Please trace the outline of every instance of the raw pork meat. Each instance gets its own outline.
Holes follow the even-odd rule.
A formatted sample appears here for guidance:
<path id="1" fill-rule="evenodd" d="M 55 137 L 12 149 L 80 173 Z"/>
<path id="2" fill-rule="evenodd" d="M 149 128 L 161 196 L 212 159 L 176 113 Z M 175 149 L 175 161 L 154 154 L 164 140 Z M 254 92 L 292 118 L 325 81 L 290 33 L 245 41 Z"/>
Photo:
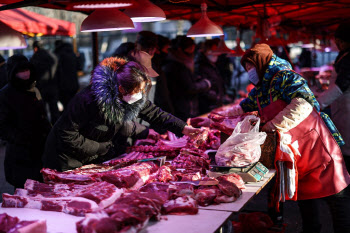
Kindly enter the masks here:
<path id="1" fill-rule="evenodd" d="M 28 179 L 25 185 L 25 189 L 16 189 L 15 195 L 3 194 L 3 200 L 2 207 L 32 208 L 50 211 L 57 211 L 79 216 L 83 216 L 87 213 L 103 209 L 113 203 L 121 195 L 122 190 L 117 188 L 113 185 L 106 182 L 99 182 L 87 185 L 61 184 L 56 184 L 52 185 L 44 184 Z"/>
<path id="2" fill-rule="evenodd" d="M 44 220 L 23 221 L 20 221 L 17 217 L 13 217 L 8 215 L 5 213 L 1 214 L 0 215 L 0 232 L 13 233 L 46 233 L 47 231 L 46 221 Z"/>
<path id="3" fill-rule="evenodd" d="M 167 201 L 163 206 L 163 208 L 162 212 L 165 214 L 184 215 L 191 214 L 189 215 L 194 215 L 198 213 L 198 205 L 196 201 L 192 198 L 188 196 L 183 196 L 176 198 L 177 199 Z"/>

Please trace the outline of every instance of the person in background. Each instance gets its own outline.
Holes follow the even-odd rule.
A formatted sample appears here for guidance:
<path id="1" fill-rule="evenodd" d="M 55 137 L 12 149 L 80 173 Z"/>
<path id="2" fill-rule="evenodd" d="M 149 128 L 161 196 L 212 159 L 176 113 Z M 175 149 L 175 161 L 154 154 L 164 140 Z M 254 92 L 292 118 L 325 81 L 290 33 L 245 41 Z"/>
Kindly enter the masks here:
<path id="1" fill-rule="evenodd" d="M 6 66 L 6 62 L 4 58 L 0 54 L 0 89 L 4 87 L 8 82 Z"/>
<path id="2" fill-rule="evenodd" d="M 334 34 L 336 44 L 339 50 L 339 53 L 335 61 L 334 65 L 334 69 L 335 83 L 333 83 L 329 86 L 327 91 L 323 92 L 317 99 L 320 104 L 321 109 L 324 109 L 328 106 L 330 106 L 331 112 L 331 118 L 338 129 L 340 133 L 344 139 L 345 143 L 341 148 L 348 171 L 350 171 L 350 124 L 349 120 L 350 112 L 350 23 L 344 23 L 339 25 Z"/>
<path id="3" fill-rule="evenodd" d="M 58 85 L 59 100 L 63 105 L 65 110 L 69 102 L 77 92 L 79 89 L 78 74 L 78 70 L 79 66 L 78 59 L 73 50 L 73 45 L 66 42 L 62 42 L 60 39 L 55 42 L 55 50 L 54 52 L 58 59 L 58 65 L 56 73 L 56 77 Z"/>
<path id="4" fill-rule="evenodd" d="M 55 169 L 62 171 L 73 169 L 83 165 L 93 163 L 97 161 L 101 162 L 110 158 L 108 154 L 112 151 L 113 138 L 118 134 L 126 137 L 135 135 L 137 132 L 133 121 L 137 116 L 150 123 L 156 131 L 162 129 L 166 129 L 173 132 L 178 135 L 184 134 L 190 136 L 194 136 L 201 131 L 186 125 L 186 123 L 168 113 L 163 111 L 148 100 L 146 100 L 147 92 L 150 86 L 150 79 L 146 74 L 143 66 L 136 62 L 117 57 L 111 57 L 103 60 L 93 71 L 90 85 L 78 93 L 69 104 L 67 109 L 59 119 L 50 132 L 47 140 L 43 157 L 44 167 Z M 147 136 L 148 131 L 144 132 Z"/>
<path id="5" fill-rule="evenodd" d="M 302 48 L 302 51 L 300 55 L 298 61 L 299 59 L 298 64 L 300 69 L 306 67 L 312 67 L 312 55 L 311 51 L 307 48 Z"/>
<path id="6" fill-rule="evenodd" d="M 163 67 L 163 71 L 167 79 L 169 93 L 174 109 L 174 115 L 185 121 L 189 118 L 198 116 L 199 112 L 198 101 L 198 94 L 203 93 L 209 90 L 211 86 L 211 84 L 209 80 L 197 76 L 194 72 L 194 61 L 193 56 L 195 47 L 195 43 L 192 39 L 185 36 L 178 36 L 177 41 L 176 48 L 169 49 L 166 63 Z"/>
<path id="7" fill-rule="evenodd" d="M 115 51 L 112 56 L 114 57 L 118 56 L 119 57 L 128 57 L 131 51 L 133 51 L 135 48 L 135 43 L 131 42 L 127 42 L 120 44 L 118 48 Z"/>
<path id="8" fill-rule="evenodd" d="M 158 49 L 152 60 L 152 66 L 154 69 L 159 75 L 156 86 L 155 98 L 154 103 L 165 111 L 174 114 L 174 108 L 170 98 L 166 76 L 164 74 L 162 70 L 162 68 L 166 63 L 166 58 L 168 54 L 168 50 L 170 47 L 170 40 L 164 36 L 158 35 Z"/>
<path id="9" fill-rule="evenodd" d="M 38 41 L 33 41 L 33 49 L 34 53 L 30 60 L 30 62 L 33 66 L 34 71 L 37 78 L 37 86 L 42 96 L 43 101 L 49 106 L 50 119 L 52 124 L 54 124 L 58 118 L 60 114 L 59 110 L 57 105 L 59 97 L 58 98 L 59 93 L 58 82 L 57 84 L 56 74 L 58 63 L 58 58 L 52 53 L 44 49 L 43 48 L 42 42 Z"/>
<path id="10" fill-rule="evenodd" d="M 10 57 L 7 62 L 7 70 L 9 79 L 9 83 L 0 91 L 0 138 L 7 141 L 4 165 L 6 181 L 16 188 L 23 188 L 24 184 L 27 179 L 31 179 L 41 181 L 42 177 L 40 173 L 42 166 L 41 157 L 43 152 L 46 139 L 51 127 L 46 114 L 44 105 L 39 91 L 35 86 L 36 81 L 31 65 L 25 56 L 16 54 Z"/>
<path id="11" fill-rule="evenodd" d="M 199 115 L 207 113 L 216 108 L 222 106 L 225 94 L 224 83 L 219 71 L 216 66 L 216 64 L 219 54 L 214 51 L 217 49 L 217 43 L 213 40 L 206 40 L 204 43 L 203 50 L 196 55 L 195 60 L 195 72 L 197 75 L 210 81 L 211 85 L 210 90 L 199 94 Z"/>
<path id="12" fill-rule="evenodd" d="M 132 57 L 145 66 L 146 65 L 141 63 L 145 61 L 144 60 L 137 60 L 141 58 L 140 55 L 142 54 L 149 55 L 152 60 L 157 50 L 157 35 L 154 33 L 150 31 L 141 31 L 137 34 L 137 38 L 135 44 L 135 50 L 130 53 L 131 57 Z M 152 85 L 147 98 L 152 102 L 154 102 L 157 81 L 159 74 L 155 72 L 151 75 L 150 76 Z M 148 66 L 147 69 L 149 69 Z M 144 57 L 146 56 L 141 56 Z M 147 66 L 149 65 L 148 63 Z"/>

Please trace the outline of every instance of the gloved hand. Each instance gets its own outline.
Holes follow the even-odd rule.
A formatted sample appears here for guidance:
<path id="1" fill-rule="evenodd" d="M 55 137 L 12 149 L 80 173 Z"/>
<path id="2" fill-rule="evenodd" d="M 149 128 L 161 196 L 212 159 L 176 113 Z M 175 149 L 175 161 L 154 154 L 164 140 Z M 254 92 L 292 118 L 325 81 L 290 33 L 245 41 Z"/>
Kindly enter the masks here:
<path id="1" fill-rule="evenodd" d="M 328 106 L 341 95 L 342 95 L 343 91 L 342 93 L 341 89 L 335 84 L 329 87 L 327 91 L 323 92 L 317 99 L 318 103 L 319 102 L 321 110 L 327 107 Z"/>
<path id="2" fill-rule="evenodd" d="M 152 129 L 149 129 L 149 132 L 147 138 L 149 139 L 153 139 L 157 141 L 158 139 L 159 141 L 160 136 L 161 135 Z"/>
<path id="3" fill-rule="evenodd" d="M 209 118 L 205 117 L 197 117 L 195 118 L 191 118 L 190 123 L 193 127 L 209 127 L 211 122 L 211 120 Z"/>
<path id="4" fill-rule="evenodd" d="M 183 134 L 188 136 L 192 139 L 194 139 L 198 134 L 202 132 L 202 130 L 198 128 L 194 128 L 191 126 L 185 126 L 182 132 Z"/>
<path id="5" fill-rule="evenodd" d="M 99 143 L 99 147 L 96 153 L 99 155 L 103 155 L 107 154 L 107 153 L 112 146 L 112 142 L 108 141 L 110 142 L 103 142 Z"/>
<path id="6" fill-rule="evenodd" d="M 237 105 L 236 105 L 230 109 L 227 110 L 227 115 L 230 116 L 235 116 L 243 114 L 244 112 L 242 108 L 238 103 Z"/>
<path id="7" fill-rule="evenodd" d="M 293 98 L 290 104 L 288 105 L 270 121 L 277 130 L 281 132 L 287 132 L 292 129 L 294 128 L 310 115 L 313 109 L 312 105 L 302 98 Z"/>

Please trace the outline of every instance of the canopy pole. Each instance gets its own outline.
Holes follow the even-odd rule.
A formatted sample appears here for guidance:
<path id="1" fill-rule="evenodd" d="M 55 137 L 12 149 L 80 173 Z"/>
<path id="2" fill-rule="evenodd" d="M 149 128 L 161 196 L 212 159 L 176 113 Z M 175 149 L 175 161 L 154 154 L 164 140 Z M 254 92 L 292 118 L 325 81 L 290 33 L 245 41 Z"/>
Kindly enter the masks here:
<path id="1" fill-rule="evenodd" d="M 98 43 L 98 33 L 96 32 L 92 32 L 92 43 L 93 59 L 93 69 L 98 65 L 99 61 L 98 56 L 99 58 Z"/>

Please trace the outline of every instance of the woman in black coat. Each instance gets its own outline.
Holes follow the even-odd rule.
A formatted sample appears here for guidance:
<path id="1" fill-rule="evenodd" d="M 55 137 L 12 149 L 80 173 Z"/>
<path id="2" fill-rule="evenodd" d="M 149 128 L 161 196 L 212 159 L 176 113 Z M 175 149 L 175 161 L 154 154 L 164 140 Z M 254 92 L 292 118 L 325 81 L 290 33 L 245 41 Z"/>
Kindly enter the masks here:
<path id="1" fill-rule="evenodd" d="M 7 60 L 7 67 L 9 82 L 0 92 L 0 138 L 7 141 L 4 166 L 6 181 L 17 188 L 22 188 L 27 179 L 42 180 L 40 172 L 42 166 L 41 157 L 43 153 L 46 137 L 50 130 L 51 126 L 47 118 L 44 105 L 39 91 L 35 86 L 35 76 L 31 70 L 31 66 L 26 57 L 22 55 L 14 55 Z"/>
<path id="2" fill-rule="evenodd" d="M 77 94 L 71 101 L 67 109 L 56 123 L 50 133 L 46 143 L 43 159 L 44 167 L 52 168 L 61 171 L 77 168 L 83 165 L 93 163 L 96 159 L 104 161 L 111 147 L 113 139 L 118 135 L 129 136 L 134 136 L 137 132 L 138 128 L 133 121 L 137 116 L 150 123 L 156 131 L 163 129 L 171 131 L 178 135 L 185 134 L 187 135 L 197 133 L 199 130 L 186 125 L 186 123 L 168 113 L 164 112 L 149 101 L 146 101 L 147 91 L 149 89 L 150 79 L 145 73 L 143 67 L 138 63 L 115 57 L 111 57 L 104 60 L 95 68 L 92 74 L 90 85 Z"/>

